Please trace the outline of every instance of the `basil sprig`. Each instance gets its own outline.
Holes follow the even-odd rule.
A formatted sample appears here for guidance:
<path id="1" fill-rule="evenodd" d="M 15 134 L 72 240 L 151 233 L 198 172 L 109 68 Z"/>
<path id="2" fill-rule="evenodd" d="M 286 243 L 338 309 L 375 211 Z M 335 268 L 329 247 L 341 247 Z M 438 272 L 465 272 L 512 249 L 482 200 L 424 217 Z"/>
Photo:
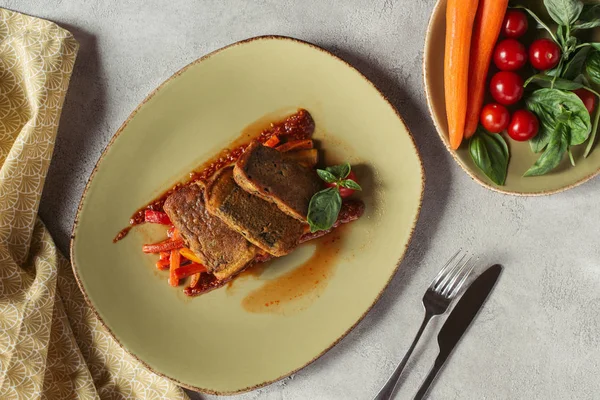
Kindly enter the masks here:
<path id="1" fill-rule="evenodd" d="M 481 128 L 479 128 L 469 142 L 469 152 L 473 161 L 480 170 L 494 183 L 501 186 L 505 183 L 509 158 L 509 152 L 508 147 L 503 137 L 499 134 L 491 134 Z"/>
<path id="2" fill-rule="evenodd" d="M 569 151 L 571 146 L 582 144 L 589 138 L 592 127 L 590 116 L 581 99 L 572 92 L 556 89 L 544 88 L 534 91 L 526 101 L 528 109 L 536 114 L 540 121 L 540 128 L 538 134 L 530 142 L 531 147 L 534 152 L 543 152 L 537 162 L 523 176 L 536 176 L 546 174 L 559 165 L 565 154 Z"/>
<path id="3" fill-rule="evenodd" d="M 345 163 L 339 165 L 328 167 L 325 170 L 317 169 L 317 173 L 322 180 L 330 184 L 336 185 L 315 193 L 311 199 L 307 218 L 311 232 L 330 229 L 336 221 L 342 204 L 342 200 L 339 188 L 342 187 L 354 190 L 362 190 L 359 184 L 352 180 L 347 178 L 351 171 L 351 167 L 349 163 Z"/>
<path id="4" fill-rule="evenodd" d="M 549 172 L 558 166 L 562 159 L 569 149 L 569 144 L 571 139 L 569 130 L 566 124 L 561 122 L 556 125 L 554 132 L 545 150 L 535 163 L 524 175 L 526 177 L 543 175 Z"/>
<path id="5" fill-rule="evenodd" d="M 528 109 L 536 114 L 540 122 L 540 131 L 530 142 L 531 149 L 537 153 L 543 152 L 539 160 L 526 172 L 524 176 L 535 176 L 545 174 L 557 166 L 568 152 L 572 164 L 576 165 L 570 147 L 587 142 L 584 158 L 588 156 L 593 148 L 600 119 L 600 107 L 596 107 L 594 115 L 590 117 L 582 101 L 570 91 L 583 88 L 600 98 L 600 94 L 588 86 L 588 80 L 600 85 L 600 42 L 581 42 L 574 34 L 582 30 L 600 27 L 600 4 L 585 4 L 580 0 L 543 0 L 548 14 L 558 26 L 555 32 L 532 11 L 522 6 L 515 7 L 525 9 L 538 23 L 538 28 L 545 29 L 561 49 L 561 58 L 558 65 L 554 69 L 533 75 L 525 82 L 525 86 L 533 84 L 545 89 L 534 91 L 526 101 Z"/>
<path id="6" fill-rule="evenodd" d="M 597 84 L 600 84 L 600 51 L 595 51 L 587 58 L 586 70 L 587 74 L 592 81 Z"/>

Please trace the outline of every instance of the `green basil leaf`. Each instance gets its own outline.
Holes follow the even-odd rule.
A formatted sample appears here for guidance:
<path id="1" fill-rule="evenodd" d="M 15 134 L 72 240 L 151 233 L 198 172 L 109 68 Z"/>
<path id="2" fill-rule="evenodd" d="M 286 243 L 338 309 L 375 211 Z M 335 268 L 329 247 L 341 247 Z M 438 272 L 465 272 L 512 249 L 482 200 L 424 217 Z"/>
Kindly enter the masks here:
<path id="1" fill-rule="evenodd" d="M 573 113 L 569 111 L 566 111 L 558 115 L 557 120 L 557 122 L 567 125 L 571 119 L 573 115 Z"/>
<path id="2" fill-rule="evenodd" d="M 564 25 L 558 25 L 556 34 L 558 42 L 558 43 L 562 49 L 563 47 L 564 49 L 566 40 L 565 34 L 565 30 L 563 26 Z"/>
<path id="3" fill-rule="evenodd" d="M 577 21 L 583 9 L 583 2 L 576 0 L 543 0 L 549 14 L 554 21 L 560 25 L 569 26 Z"/>
<path id="4" fill-rule="evenodd" d="M 550 76 L 550 77 L 559 76 L 562 68 L 562 65 L 558 64 L 555 68 L 545 71 L 543 75 Z"/>
<path id="5" fill-rule="evenodd" d="M 589 87 L 589 82 L 587 78 L 586 78 L 584 74 L 581 74 L 575 78 L 574 81 L 575 82 L 580 83 L 585 87 Z"/>
<path id="6" fill-rule="evenodd" d="M 338 181 L 337 177 L 327 170 L 317 169 L 317 173 L 320 178 L 324 181 L 328 183 L 334 183 Z"/>
<path id="7" fill-rule="evenodd" d="M 491 181 L 500 186 L 504 185 L 506 179 L 509 156 L 508 146 L 500 134 L 491 134 L 481 129 L 480 128 L 470 140 L 469 145 L 469 152 L 473 161 L 476 165 Z"/>
<path id="8" fill-rule="evenodd" d="M 331 187 L 314 194 L 309 204 L 309 208 L 307 218 L 311 232 L 330 229 L 336 221 L 341 207 L 342 201 L 338 187 Z"/>
<path id="9" fill-rule="evenodd" d="M 568 62 L 564 71 L 562 77 L 567 80 L 572 80 L 582 73 L 589 53 L 591 49 L 588 45 L 579 49 L 575 54 L 572 59 Z M 560 89 L 562 87 L 554 86 Z M 571 90 L 570 88 L 565 90 Z"/>
<path id="10" fill-rule="evenodd" d="M 596 84 L 600 84 L 600 52 L 596 51 L 589 55 L 586 65 L 586 71 L 590 79 Z"/>
<path id="11" fill-rule="evenodd" d="M 558 166 L 563 158 L 569 147 L 570 137 L 568 128 L 565 124 L 559 123 L 556 128 L 546 149 L 535 163 L 524 175 L 526 177 L 543 175 L 549 172 Z"/>
<path id="12" fill-rule="evenodd" d="M 579 23 L 574 26 L 573 29 L 591 29 L 596 27 L 600 27 L 600 4 L 588 4 L 583 6 L 584 7 L 579 19 Z"/>
<path id="13" fill-rule="evenodd" d="M 361 191 L 362 189 L 360 185 L 354 181 L 350 179 L 348 179 L 346 180 L 340 181 L 338 185 L 342 187 L 350 189 L 355 190 Z"/>
<path id="14" fill-rule="evenodd" d="M 551 88 L 554 80 L 554 88 L 558 89 L 567 90 L 573 90 L 578 89 L 583 87 L 583 85 L 579 83 L 575 82 L 571 80 L 559 78 L 554 78 L 545 74 L 536 74 L 531 77 L 525 81 L 524 85 L 525 87 L 531 83 L 537 84 L 539 86 L 545 88 Z"/>
<path id="15" fill-rule="evenodd" d="M 549 89 L 545 88 L 534 91 L 526 100 L 527 108 L 538 116 L 540 123 L 540 129 L 538 133 L 534 138 L 530 140 L 530 146 L 534 152 L 540 152 L 548 145 L 558 124 L 558 117 L 565 112 L 572 112 L 565 126 L 570 132 L 570 145 L 575 145 L 583 143 L 589 136 L 591 129 L 591 122 L 589 114 L 582 101 L 577 95 L 572 92 L 555 89 Z"/>
<path id="16" fill-rule="evenodd" d="M 337 179 L 337 180 L 344 179 L 350 174 L 351 168 L 350 164 L 346 162 L 346 163 L 334 166 L 328 167 L 327 166 L 326 170 L 334 175 Z"/>

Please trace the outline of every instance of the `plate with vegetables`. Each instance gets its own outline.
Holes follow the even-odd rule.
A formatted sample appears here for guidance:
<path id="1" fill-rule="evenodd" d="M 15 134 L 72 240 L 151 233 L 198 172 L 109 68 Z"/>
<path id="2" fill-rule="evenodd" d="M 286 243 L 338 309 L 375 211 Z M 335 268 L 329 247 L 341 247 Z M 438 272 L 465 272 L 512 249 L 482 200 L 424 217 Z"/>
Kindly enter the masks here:
<path id="1" fill-rule="evenodd" d="M 306 366 L 335 345 L 367 314 L 396 272 L 413 233 L 423 197 L 424 176 L 420 156 L 400 115 L 370 81 L 348 64 L 317 46 L 288 37 L 268 36 L 240 41 L 201 58 L 175 73 L 136 108 L 105 149 L 85 188 L 73 229 L 70 257 L 77 280 L 89 304 L 119 344 L 153 371 L 191 389 L 208 393 L 231 394 L 251 390 L 282 378 Z"/>
<path id="2" fill-rule="evenodd" d="M 539 195 L 556 193 L 576 186 L 600 174 L 600 149 L 598 144 L 600 81 L 600 4 L 582 2 L 578 0 L 439 0 L 432 14 L 425 43 L 424 76 L 427 99 L 431 114 L 440 137 L 459 165 L 477 182 L 493 190 L 514 195 Z"/>

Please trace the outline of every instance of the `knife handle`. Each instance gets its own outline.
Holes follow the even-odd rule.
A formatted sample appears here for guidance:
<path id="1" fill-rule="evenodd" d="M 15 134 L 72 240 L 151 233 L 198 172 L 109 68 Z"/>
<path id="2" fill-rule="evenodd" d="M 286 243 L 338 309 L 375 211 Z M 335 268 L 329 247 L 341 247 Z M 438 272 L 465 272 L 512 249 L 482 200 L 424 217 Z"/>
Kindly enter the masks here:
<path id="1" fill-rule="evenodd" d="M 445 360 L 440 353 L 436 359 L 433 366 L 430 371 L 426 378 L 422 384 L 414 398 L 414 400 L 422 400 L 425 396 L 432 383 L 443 365 Z"/>

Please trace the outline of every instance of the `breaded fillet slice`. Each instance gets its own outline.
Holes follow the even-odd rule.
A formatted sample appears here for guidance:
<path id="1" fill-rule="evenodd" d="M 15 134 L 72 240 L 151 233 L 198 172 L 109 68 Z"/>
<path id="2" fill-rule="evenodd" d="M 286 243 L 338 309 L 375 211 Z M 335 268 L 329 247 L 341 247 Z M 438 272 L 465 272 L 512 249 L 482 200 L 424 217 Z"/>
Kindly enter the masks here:
<path id="1" fill-rule="evenodd" d="M 248 146 L 244 153 L 236 163 L 234 170 L 234 178 L 237 184 L 243 189 L 267 201 L 274 203 L 283 212 L 305 223 L 311 197 L 322 188 L 323 184 L 313 169 L 304 166 L 295 161 L 290 159 L 277 150 L 263 145 L 256 141 Z"/>
<path id="2" fill-rule="evenodd" d="M 216 173 L 206 186 L 205 195 L 205 203 L 209 212 L 218 217 L 232 229 L 240 233 L 250 242 L 272 255 L 277 256 L 283 256 L 292 251 L 298 244 L 300 236 L 304 233 L 305 224 L 282 212 L 275 204 L 264 200 L 245 191 L 237 185 L 233 177 L 233 167 L 227 167 Z"/>
<path id="3" fill-rule="evenodd" d="M 204 190 L 199 184 L 193 184 L 178 190 L 167 198 L 164 205 L 164 209 L 188 246 L 203 263 L 209 272 L 213 273 L 219 280 L 226 279 L 235 274 L 246 267 L 248 263 L 252 262 L 260 251 L 257 247 L 248 242 L 245 238 L 207 210 L 204 203 Z"/>

